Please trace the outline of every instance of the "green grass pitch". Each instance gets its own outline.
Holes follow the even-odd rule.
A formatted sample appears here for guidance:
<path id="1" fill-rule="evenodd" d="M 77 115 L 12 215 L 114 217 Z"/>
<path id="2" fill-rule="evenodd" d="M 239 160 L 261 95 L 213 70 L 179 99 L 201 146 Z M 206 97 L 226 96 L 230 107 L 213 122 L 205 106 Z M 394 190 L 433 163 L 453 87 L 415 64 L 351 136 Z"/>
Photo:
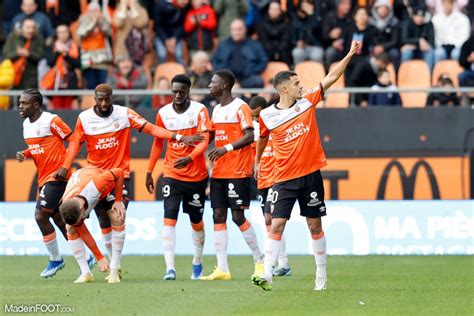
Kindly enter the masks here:
<path id="1" fill-rule="evenodd" d="M 39 274 L 46 263 L 46 257 L 4 257 L 0 258 L 0 292 L 1 314 L 5 313 L 5 304 L 23 304 L 52 303 L 74 308 L 74 315 L 264 315 L 468 315 L 474 315 L 474 258 L 470 256 L 328 256 L 328 291 L 314 292 L 314 259 L 310 256 L 289 256 L 293 272 L 291 277 L 275 278 L 273 292 L 265 292 L 251 284 L 250 277 L 253 271 L 253 264 L 250 256 L 230 256 L 230 266 L 233 281 L 190 281 L 191 258 L 183 256 L 176 257 L 177 281 L 163 281 L 164 265 L 162 256 L 125 256 L 122 261 L 125 273 L 121 284 L 107 284 L 103 275 L 94 268 L 95 282 L 90 284 L 72 284 L 78 273 L 78 267 L 72 257 L 66 257 L 66 267 L 53 278 L 45 280 L 40 278 Z M 210 273 L 215 263 L 215 257 L 208 256 L 204 258 L 205 274 Z"/>

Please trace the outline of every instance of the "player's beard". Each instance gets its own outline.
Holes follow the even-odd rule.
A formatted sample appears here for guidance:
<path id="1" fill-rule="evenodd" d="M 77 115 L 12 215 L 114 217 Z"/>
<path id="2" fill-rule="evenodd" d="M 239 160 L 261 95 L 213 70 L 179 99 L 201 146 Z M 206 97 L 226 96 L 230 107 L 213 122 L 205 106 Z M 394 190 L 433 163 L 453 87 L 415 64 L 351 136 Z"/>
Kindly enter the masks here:
<path id="1" fill-rule="evenodd" d="M 95 111 L 99 116 L 103 117 L 107 117 L 111 114 L 113 110 L 113 106 L 110 106 L 107 111 L 102 111 L 100 107 L 99 106 L 95 106 Z"/>

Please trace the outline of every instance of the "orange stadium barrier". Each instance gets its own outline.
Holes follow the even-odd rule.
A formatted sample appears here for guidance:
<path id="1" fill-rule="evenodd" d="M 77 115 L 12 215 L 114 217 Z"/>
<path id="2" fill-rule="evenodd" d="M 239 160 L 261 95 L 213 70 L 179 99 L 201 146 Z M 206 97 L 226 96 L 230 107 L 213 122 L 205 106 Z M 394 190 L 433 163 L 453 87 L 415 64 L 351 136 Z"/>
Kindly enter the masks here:
<path id="1" fill-rule="evenodd" d="M 328 166 L 322 170 L 325 184 L 326 198 L 343 200 L 410 199 L 460 199 L 467 198 L 470 191 L 469 180 L 469 162 L 467 157 L 430 157 L 426 158 L 338 158 L 328 159 Z M 19 163 L 14 159 L 6 159 L 5 164 L 5 201 L 9 202 L 18 201 L 27 201 L 32 187 L 34 186 L 36 168 L 31 160 Z M 146 192 L 145 181 L 148 159 L 131 159 L 131 174 L 134 199 L 144 201 L 154 200 L 154 196 Z M 155 182 L 162 173 L 163 162 L 161 158 L 155 167 L 154 176 Z M 86 166 L 86 161 L 82 159 L 75 162 L 82 166 Z"/>

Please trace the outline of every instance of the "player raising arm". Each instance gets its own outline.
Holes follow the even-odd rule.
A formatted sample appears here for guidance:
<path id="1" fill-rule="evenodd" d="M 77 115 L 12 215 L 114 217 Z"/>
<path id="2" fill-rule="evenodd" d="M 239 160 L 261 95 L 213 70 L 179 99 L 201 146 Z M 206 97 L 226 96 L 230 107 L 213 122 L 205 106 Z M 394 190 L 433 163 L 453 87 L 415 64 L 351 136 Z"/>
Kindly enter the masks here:
<path id="1" fill-rule="evenodd" d="M 316 263 L 316 271 L 315 290 L 322 290 L 326 289 L 327 278 L 326 273 L 326 241 L 322 225 L 321 217 L 326 215 L 326 209 L 324 201 L 324 189 L 320 169 L 326 165 L 326 158 L 320 140 L 316 117 L 316 105 L 323 100 L 323 94 L 344 72 L 356 50 L 361 44 L 357 41 L 353 41 L 349 52 L 321 82 L 318 87 L 311 89 L 303 94 L 302 87 L 296 73 L 289 71 L 279 72 L 274 79 L 274 85 L 280 97 L 279 102 L 261 111 L 260 116 L 260 130 L 261 136 L 258 142 L 255 170 L 259 170 L 261 158 L 269 137 L 271 137 L 275 159 L 274 180 L 272 199 L 272 222 L 269 240 L 266 246 L 265 253 L 264 272 L 263 276 L 256 274 L 252 277 L 252 282 L 265 290 L 271 290 L 273 270 L 281 248 L 281 236 L 297 199 L 299 203 L 301 215 L 306 217 L 307 223 L 313 240 L 312 244 Z"/>

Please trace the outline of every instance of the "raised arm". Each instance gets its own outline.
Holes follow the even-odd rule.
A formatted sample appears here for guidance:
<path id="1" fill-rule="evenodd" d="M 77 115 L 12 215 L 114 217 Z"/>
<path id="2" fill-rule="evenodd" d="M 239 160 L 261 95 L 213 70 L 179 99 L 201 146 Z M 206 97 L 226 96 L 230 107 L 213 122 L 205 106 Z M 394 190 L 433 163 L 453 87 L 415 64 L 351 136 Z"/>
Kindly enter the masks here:
<path id="1" fill-rule="evenodd" d="M 335 66 L 321 82 L 324 91 L 326 91 L 339 79 L 346 69 L 353 56 L 361 44 L 359 41 L 352 41 L 350 50 L 349 51 L 347 55 Z"/>

